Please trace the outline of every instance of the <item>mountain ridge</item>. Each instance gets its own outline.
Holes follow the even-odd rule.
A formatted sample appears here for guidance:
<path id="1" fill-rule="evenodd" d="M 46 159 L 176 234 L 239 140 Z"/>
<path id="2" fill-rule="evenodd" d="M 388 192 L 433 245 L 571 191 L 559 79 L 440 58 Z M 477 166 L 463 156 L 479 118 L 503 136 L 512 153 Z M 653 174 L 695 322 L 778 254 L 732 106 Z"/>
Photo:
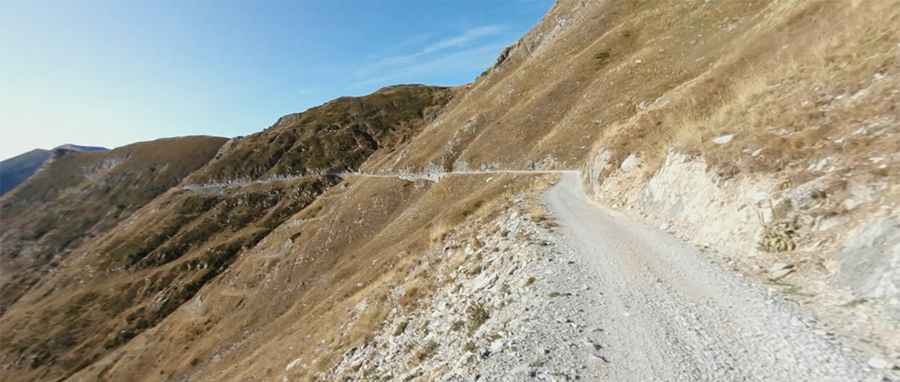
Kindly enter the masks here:
<path id="1" fill-rule="evenodd" d="M 105 147 L 83 146 L 71 144 L 64 144 L 49 150 L 39 149 L 35 149 L 19 155 L 0 161 L 0 196 L 5 194 L 23 182 L 55 155 L 61 155 L 67 152 L 88 152 L 109 151 Z"/>
<path id="2" fill-rule="evenodd" d="M 95 165 L 86 166 L 75 161 L 93 159 L 73 154 L 51 164 L 50 169 L 72 174 L 88 167 L 86 195 L 102 198 L 126 195 L 134 192 L 108 189 L 123 184 L 140 186 L 136 179 L 170 171 L 186 156 L 197 159 L 174 178 L 163 176 L 167 181 L 150 197 L 129 204 L 128 214 L 117 214 L 115 228 L 94 233 L 95 238 L 72 244 L 70 253 L 49 264 L 53 272 L 45 277 L 34 271 L 27 283 L 15 278 L 2 285 L 5 311 L 0 322 L 2 362 L 18 364 L 21 378 L 65 377 L 165 320 L 207 284 L 229 269 L 231 264 L 289 218 L 316 200 L 318 196 L 339 182 L 339 178 L 321 172 L 332 169 L 356 169 L 365 158 L 398 144 L 419 129 L 435 110 L 450 100 L 451 89 L 419 86 L 388 88 L 363 97 L 343 98 L 283 119 L 267 130 L 237 139 L 191 137 L 137 144 L 134 151 L 113 150 Z M 43 252 L 27 249 L 33 239 L 54 238 L 47 233 L 29 234 L 36 220 L 45 224 L 44 230 L 81 234 L 61 219 L 50 219 L 40 214 L 30 219 L 21 209 L 39 202 L 62 203 L 74 192 L 57 191 L 45 196 L 31 190 L 56 189 L 63 177 L 43 171 L 10 195 L 0 209 L 16 219 L 4 232 L 4 257 L 22 260 L 24 254 L 39 255 Z M 274 182 L 245 184 L 235 188 L 194 188 L 185 186 L 223 182 L 239 179 L 256 179 L 275 176 Z M 51 330 L 15 329 L 37 316 L 46 321 Z M 201 156 L 192 152 L 197 140 L 212 140 Z M 114 175 L 112 181 L 97 188 L 92 184 L 118 173 L 128 178 L 127 182 Z M 147 158 L 164 155 L 157 164 L 149 164 Z M 123 202 L 101 203 L 114 210 Z M 74 312 L 60 314 L 74 304 L 80 307 Z M 80 177 L 67 183 L 79 185 L 84 182 Z M 289 179 L 278 179 L 278 175 L 298 175 Z M 55 341 L 60 335 L 68 339 L 64 342 Z M 29 274 L 10 270 L 9 274 Z M 74 205 L 87 206 L 87 200 Z M 55 211 L 51 207 L 37 211 Z M 137 173 L 135 166 L 146 169 Z M 82 272 L 91 268 L 90 276 Z"/>

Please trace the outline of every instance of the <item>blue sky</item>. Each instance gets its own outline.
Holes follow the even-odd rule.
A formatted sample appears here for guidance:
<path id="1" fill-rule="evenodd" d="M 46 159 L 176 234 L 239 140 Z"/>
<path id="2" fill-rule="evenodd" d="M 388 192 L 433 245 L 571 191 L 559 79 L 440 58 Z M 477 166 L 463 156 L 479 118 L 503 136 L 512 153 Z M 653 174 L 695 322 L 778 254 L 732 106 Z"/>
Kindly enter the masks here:
<path id="1" fill-rule="evenodd" d="M 281 115 L 300 111 L 338 96 L 367 94 L 385 85 L 404 83 L 457 85 L 469 82 L 491 65 L 502 48 L 518 40 L 552 5 L 552 0 L 465 0 L 371 1 L 313 0 L 291 1 L 70 1 L 12 0 L 0 6 L 0 125 L 3 129 L 0 158 L 6 158 L 34 148 L 48 148 L 65 143 L 114 147 L 133 142 L 163 137 L 196 134 L 227 136 L 247 135 L 269 126 Z"/>

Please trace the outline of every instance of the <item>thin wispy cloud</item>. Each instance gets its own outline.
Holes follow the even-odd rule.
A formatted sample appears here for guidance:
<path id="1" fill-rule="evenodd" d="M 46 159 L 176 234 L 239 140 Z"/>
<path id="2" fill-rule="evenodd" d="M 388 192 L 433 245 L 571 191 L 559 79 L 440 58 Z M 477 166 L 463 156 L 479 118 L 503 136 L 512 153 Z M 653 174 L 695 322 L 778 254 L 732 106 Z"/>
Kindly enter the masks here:
<path id="1" fill-rule="evenodd" d="M 38 147 L 54 147 L 68 142 L 114 147 L 138 141 L 163 137 L 200 134 L 227 136 L 247 135 L 269 125 L 276 116 L 300 111 L 339 96 L 367 94 L 381 86 L 412 82 L 455 86 L 472 80 L 493 63 L 500 51 L 539 21 L 554 0 L 363 1 L 316 1 L 315 7 L 300 0 L 276 7 L 259 7 L 251 2 L 216 2 L 216 6 L 180 6 L 175 13 L 169 1 L 105 2 L 100 12 L 79 2 L 56 2 L 52 8 L 40 1 L 2 2 L 0 45 L 17 56 L 0 61 L 0 84 L 0 120 L 7 126 L 17 126 L 22 134 L 7 134 L 0 142 L 0 158 L 11 157 Z M 202 29 L 197 27 L 197 20 L 204 20 Z"/>
<path id="2" fill-rule="evenodd" d="M 422 52 L 422 54 L 427 54 L 436 52 L 451 48 L 455 48 L 465 46 L 476 40 L 486 37 L 497 35 L 503 32 L 504 28 L 498 25 L 490 25 L 488 26 L 483 26 L 470 29 L 460 35 L 441 40 L 425 48 Z"/>
<path id="3" fill-rule="evenodd" d="M 433 61 L 440 60 L 440 56 L 452 55 L 461 50 L 467 50 L 477 43 L 483 43 L 483 40 L 502 34 L 506 28 L 501 25 L 486 25 L 468 29 L 457 35 L 448 37 L 429 43 L 412 53 L 381 58 L 361 68 L 355 72 L 356 78 L 369 78 L 364 82 L 371 82 L 371 77 L 384 77 L 389 76 L 390 72 L 401 71 L 411 66 L 420 66 L 423 61 Z"/>
<path id="4" fill-rule="evenodd" d="M 460 72 L 484 69 L 484 64 L 492 62 L 506 45 L 502 43 L 491 43 L 457 51 L 412 63 L 395 70 L 387 71 L 361 81 L 354 84 L 354 87 L 382 86 L 386 84 L 409 82 L 418 77 L 437 72 Z"/>

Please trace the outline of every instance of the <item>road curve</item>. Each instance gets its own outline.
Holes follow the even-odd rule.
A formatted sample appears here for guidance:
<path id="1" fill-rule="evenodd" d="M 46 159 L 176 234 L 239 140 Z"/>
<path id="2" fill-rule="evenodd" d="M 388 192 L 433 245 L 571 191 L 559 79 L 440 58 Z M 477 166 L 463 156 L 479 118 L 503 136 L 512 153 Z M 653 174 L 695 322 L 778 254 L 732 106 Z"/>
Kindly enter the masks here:
<path id="1" fill-rule="evenodd" d="M 883 381 L 883 376 L 874 372 L 858 359 L 843 351 L 838 341 L 815 333 L 813 319 L 773 298 L 758 284 L 711 264 L 691 246 L 657 229 L 632 221 L 618 213 L 591 202 L 583 192 L 578 170 L 486 170 L 420 174 L 394 173 L 340 173 L 341 177 L 363 177 L 435 180 L 450 176 L 505 174 L 524 175 L 560 175 L 560 181 L 545 193 L 545 201 L 560 226 L 560 231 L 594 285 L 587 286 L 582 293 L 593 294 L 589 300 L 602 302 L 586 307 L 585 316 L 596 326 L 602 328 L 605 343 L 591 374 L 610 381 L 716 381 L 797 381 L 820 382 Z"/>
<path id="2" fill-rule="evenodd" d="M 792 310 L 766 294 L 763 288 L 709 263 L 693 248 L 656 229 L 632 222 L 618 214 L 591 203 L 583 192 L 578 173 L 561 173 L 561 181 L 545 193 L 545 201 L 560 225 L 560 231 L 596 285 L 584 293 L 594 293 L 601 303 L 588 309 L 587 318 L 604 330 L 604 362 L 597 366 L 606 381 L 840 381 L 877 381 L 882 380 L 858 360 L 843 352 L 839 345 L 814 332 L 810 318 Z"/>

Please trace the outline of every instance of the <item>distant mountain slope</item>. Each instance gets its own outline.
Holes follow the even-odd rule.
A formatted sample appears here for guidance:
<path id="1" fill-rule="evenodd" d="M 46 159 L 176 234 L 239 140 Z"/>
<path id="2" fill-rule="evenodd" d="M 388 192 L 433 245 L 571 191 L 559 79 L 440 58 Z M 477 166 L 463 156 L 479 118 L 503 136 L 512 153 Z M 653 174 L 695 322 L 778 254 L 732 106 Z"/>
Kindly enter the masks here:
<path id="1" fill-rule="evenodd" d="M 0 198 L 0 309 L 0 315 L 48 270 L 52 269 L 72 249 L 111 228 L 158 195 L 179 183 L 183 177 L 206 163 L 227 139 L 211 137 L 184 137 L 138 143 L 103 152 L 81 152 L 57 147 L 45 166 L 13 191 Z"/>
<path id="2" fill-rule="evenodd" d="M 109 149 L 104 147 L 94 146 L 86 146 L 70 144 L 64 144 L 53 149 L 55 150 L 60 149 L 65 150 L 83 152 L 94 152 L 109 151 Z"/>
<path id="3" fill-rule="evenodd" d="M 11 190 L 30 176 L 44 163 L 49 160 L 52 154 L 50 150 L 36 149 L 28 152 L 0 162 L 0 196 Z"/>
<path id="4" fill-rule="evenodd" d="M 415 136 L 424 123 L 430 121 L 449 100 L 452 92 L 450 88 L 432 87 L 417 85 L 399 85 L 385 88 L 364 97 L 342 97 L 301 113 L 287 115 L 281 118 L 271 127 L 259 133 L 230 142 L 209 166 L 190 176 L 189 181 L 195 183 L 219 182 L 302 175 L 313 175 L 356 168 L 380 148 L 390 148 L 383 155 L 392 152 Z"/>
<path id="5" fill-rule="evenodd" d="M 341 179 L 321 174 L 330 170 L 355 169 L 370 156 L 387 152 L 416 133 L 449 101 L 453 89 L 421 86 L 402 86 L 383 89 L 365 97 L 341 98 L 302 113 L 286 116 L 265 131 L 228 142 L 214 155 L 214 159 L 172 189 L 179 179 L 156 185 L 152 176 L 183 165 L 184 157 L 158 158 L 151 172 L 136 169 L 111 173 L 148 161 L 128 154 L 124 162 L 117 162 L 113 153 L 104 153 L 104 161 L 90 160 L 90 165 L 70 161 L 53 176 L 43 171 L 13 193 L 18 203 L 0 205 L 3 214 L 24 221 L 21 235 L 5 228 L 0 239 L 5 243 L 23 242 L 22 246 L 2 249 L 3 260 L 27 257 L 42 246 L 27 246 L 35 240 L 53 239 L 54 244 L 77 238 L 62 234 L 91 232 L 67 257 L 52 260 L 55 271 L 27 290 L 12 291 L 21 282 L 17 272 L 0 295 L 7 302 L 9 294 L 20 296 L 0 320 L 0 365 L 16 365 L 0 372 L 0 380 L 56 379 L 72 373 L 126 343 L 163 320 L 221 274 L 280 225 L 313 202 Z M 83 175 L 69 181 L 65 174 L 78 174 L 98 164 L 101 170 L 88 171 L 88 178 L 97 179 L 97 186 L 86 185 L 83 191 L 61 191 L 49 178 L 68 185 L 81 183 Z M 32 212 L 30 207 L 51 204 L 55 210 L 69 204 L 79 211 Z M 101 222 L 120 222 L 113 230 L 89 230 L 99 216 Z M 171 146 L 161 145 L 145 150 L 150 157 L 172 151 Z M 142 203 L 154 196 L 143 192 L 149 189 L 160 195 L 144 206 L 130 199 L 137 196 Z M 213 157 L 212 146 L 190 168 Z M 187 153 L 200 143 L 187 144 L 179 152 Z M 135 213 L 125 220 L 120 205 Z M 46 257 L 61 251 L 55 248 L 40 253 Z M 39 327 L 28 324 L 36 320 L 45 323 Z"/>
<path id="6" fill-rule="evenodd" d="M 55 151 L 65 151 L 88 152 L 107 151 L 108 149 L 101 147 L 82 146 L 67 144 L 50 150 L 36 149 L 0 162 L 0 196 L 11 190 L 24 181 L 40 168 L 46 161 L 50 159 Z"/>

